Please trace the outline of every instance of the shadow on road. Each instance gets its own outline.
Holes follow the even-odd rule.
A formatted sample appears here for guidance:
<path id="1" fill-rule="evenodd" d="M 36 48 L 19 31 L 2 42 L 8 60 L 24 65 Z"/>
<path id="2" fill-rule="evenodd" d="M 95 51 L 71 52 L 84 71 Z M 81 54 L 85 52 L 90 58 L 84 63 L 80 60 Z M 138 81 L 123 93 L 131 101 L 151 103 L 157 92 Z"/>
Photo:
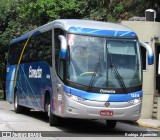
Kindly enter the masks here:
<path id="1" fill-rule="evenodd" d="M 49 121 L 49 119 L 46 113 L 39 111 L 29 111 L 21 113 L 22 114 L 29 117 L 33 118 L 38 119 L 46 123 L 50 122 Z M 12 110 L 10 110 L 14 112 L 16 111 Z"/>
<path id="2" fill-rule="evenodd" d="M 94 136 L 101 135 L 120 135 L 125 133 L 116 128 L 112 129 L 107 129 L 105 124 L 105 120 L 91 120 L 73 119 L 62 119 L 60 125 L 56 127 L 56 128 L 60 129 L 63 133 L 71 135 L 79 135 L 83 134 L 88 135 L 96 135 Z M 46 123 L 48 123 L 48 127 L 50 127 L 48 121 L 49 123 L 49 119 L 46 113 L 37 111 L 31 111 L 28 113 L 22 113 L 25 115 L 33 118 L 38 119 Z M 117 125 L 119 123 L 118 121 Z"/>
<path id="3" fill-rule="evenodd" d="M 59 126 L 58 128 L 67 133 L 78 134 L 82 134 L 97 135 L 95 136 L 100 135 L 113 135 L 113 134 L 117 135 L 124 134 L 123 131 L 119 131 L 119 130 L 115 128 L 113 129 L 107 129 L 105 123 L 105 121 L 101 120 L 89 120 L 73 119 L 64 119 L 63 122 L 62 126 Z"/>

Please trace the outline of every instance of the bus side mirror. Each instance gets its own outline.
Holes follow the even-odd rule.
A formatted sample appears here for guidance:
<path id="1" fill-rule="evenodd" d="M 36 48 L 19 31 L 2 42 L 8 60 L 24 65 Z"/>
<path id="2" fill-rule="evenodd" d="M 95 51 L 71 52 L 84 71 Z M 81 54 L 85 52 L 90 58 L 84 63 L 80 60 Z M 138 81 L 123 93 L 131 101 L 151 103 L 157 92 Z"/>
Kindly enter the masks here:
<path id="1" fill-rule="evenodd" d="M 67 43 L 66 38 L 62 35 L 57 36 L 59 37 L 60 41 L 60 58 L 62 59 L 66 59 L 67 49 Z"/>
<path id="2" fill-rule="evenodd" d="M 146 49 L 148 53 L 148 65 L 152 65 L 154 62 L 154 55 L 153 50 L 149 44 L 140 42 L 140 45 Z"/>

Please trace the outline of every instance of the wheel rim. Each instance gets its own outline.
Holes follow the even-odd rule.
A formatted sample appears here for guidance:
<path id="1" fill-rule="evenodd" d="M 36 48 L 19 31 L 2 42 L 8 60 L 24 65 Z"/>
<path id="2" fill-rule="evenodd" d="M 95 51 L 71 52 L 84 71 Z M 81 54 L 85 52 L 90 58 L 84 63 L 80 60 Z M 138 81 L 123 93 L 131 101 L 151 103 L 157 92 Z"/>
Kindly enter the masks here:
<path id="1" fill-rule="evenodd" d="M 18 105 L 17 100 L 17 95 L 15 95 L 15 104 L 14 102 L 15 106 L 15 109 L 17 109 L 17 103 Z"/>
<path id="2" fill-rule="evenodd" d="M 48 116 L 50 117 L 50 103 L 48 106 L 48 110 L 47 108 L 48 112 Z"/>

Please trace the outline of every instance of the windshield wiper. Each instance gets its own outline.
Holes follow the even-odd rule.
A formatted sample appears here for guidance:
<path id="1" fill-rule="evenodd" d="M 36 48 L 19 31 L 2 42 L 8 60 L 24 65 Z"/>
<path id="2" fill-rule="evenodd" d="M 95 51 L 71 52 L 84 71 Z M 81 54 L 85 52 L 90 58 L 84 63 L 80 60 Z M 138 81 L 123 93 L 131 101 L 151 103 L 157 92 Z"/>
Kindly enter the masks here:
<path id="1" fill-rule="evenodd" d="M 116 67 L 112 62 L 112 59 L 110 55 L 110 64 L 111 68 L 113 68 L 116 75 L 117 76 L 115 76 L 118 81 L 118 82 L 120 86 L 123 90 L 126 94 L 127 93 L 127 89 L 123 80 Z M 108 56 L 110 53 L 108 49 L 108 47 L 106 47 L 107 57 L 106 56 L 107 60 L 107 77 L 108 75 Z M 108 83 L 108 76 L 107 78 L 107 85 Z M 105 43 L 107 44 L 107 42 Z M 106 46 L 107 46 L 108 45 L 106 45 Z"/>
<path id="2" fill-rule="evenodd" d="M 90 81 L 89 84 L 87 91 L 89 91 L 87 92 L 91 91 L 92 87 L 93 84 L 96 76 L 96 74 L 100 65 L 100 62 L 98 62 L 97 64 L 96 62 L 95 68 Z"/>
<path id="3" fill-rule="evenodd" d="M 125 93 L 127 93 L 127 89 L 123 80 L 116 67 L 113 63 L 112 65 L 111 55 L 110 57 L 110 64 L 111 68 L 113 68 L 116 75 L 117 76 L 115 76 L 118 81 L 119 84 L 122 88 Z"/>

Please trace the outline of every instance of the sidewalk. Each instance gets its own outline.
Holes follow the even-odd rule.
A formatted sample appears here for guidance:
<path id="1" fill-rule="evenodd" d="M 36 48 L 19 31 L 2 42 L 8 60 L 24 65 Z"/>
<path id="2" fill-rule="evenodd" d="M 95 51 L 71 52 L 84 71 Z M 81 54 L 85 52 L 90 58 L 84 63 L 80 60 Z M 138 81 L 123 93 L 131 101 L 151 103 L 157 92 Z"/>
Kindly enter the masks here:
<path id="1" fill-rule="evenodd" d="M 146 119 L 140 119 L 137 121 L 138 125 L 145 127 L 156 129 L 160 130 L 160 120 Z"/>

